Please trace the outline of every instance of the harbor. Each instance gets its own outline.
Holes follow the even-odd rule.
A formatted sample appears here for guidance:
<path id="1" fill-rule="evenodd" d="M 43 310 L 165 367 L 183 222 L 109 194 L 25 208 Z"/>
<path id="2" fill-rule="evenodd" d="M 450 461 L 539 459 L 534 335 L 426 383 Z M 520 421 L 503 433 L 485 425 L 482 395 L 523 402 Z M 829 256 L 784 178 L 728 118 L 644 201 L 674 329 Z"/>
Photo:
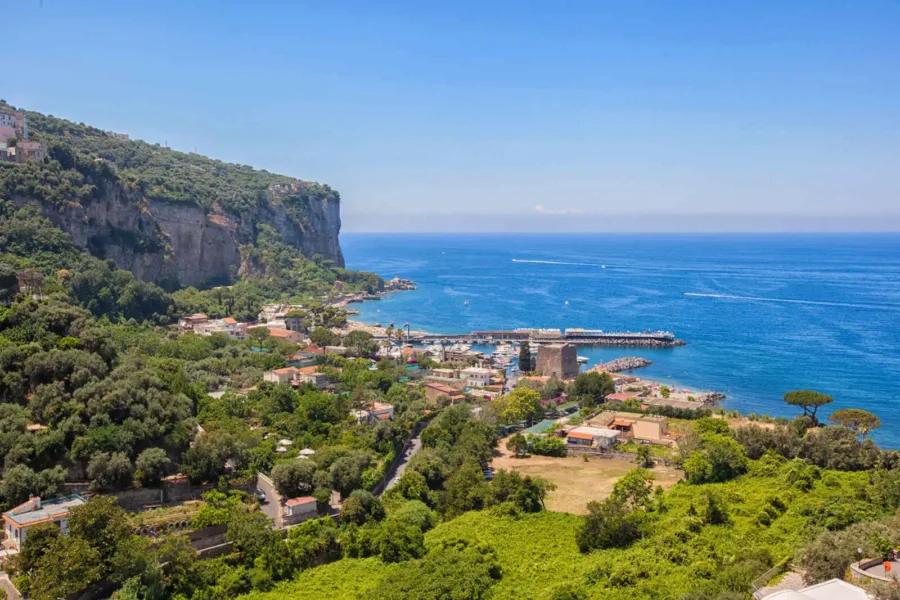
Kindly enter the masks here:
<path id="1" fill-rule="evenodd" d="M 532 344 L 553 343 L 568 343 L 585 346 L 612 346 L 662 348 L 667 348 L 685 345 L 684 341 L 677 339 L 674 333 L 665 331 L 649 332 L 609 332 L 577 328 L 561 329 L 520 328 L 511 330 L 478 330 L 465 334 L 452 335 L 444 334 L 434 334 L 414 331 L 408 332 L 404 339 L 410 343 L 426 344 L 433 343 L 457 343 L 495 345 L 506 342 L 528 342 Z M 386 337 L 386 333 L 381 333 L 379 337 Z"/>

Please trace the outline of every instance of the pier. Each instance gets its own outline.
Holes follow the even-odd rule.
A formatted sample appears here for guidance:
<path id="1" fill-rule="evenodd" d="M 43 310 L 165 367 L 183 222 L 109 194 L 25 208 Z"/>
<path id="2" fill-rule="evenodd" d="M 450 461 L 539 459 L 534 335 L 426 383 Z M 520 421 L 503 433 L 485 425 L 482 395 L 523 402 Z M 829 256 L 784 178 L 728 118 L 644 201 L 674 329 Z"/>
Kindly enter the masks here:
<path id="1" fill-rule="evenodd" d="M 471 344 L 495 344 L 508 341 L 538 343 L 570 343 L 578 345 L 643 347 L 666 348 L 684 345 L 683 340 L 678 340 L 672 332 L 659 331 L 655 332 L 606 332 L 598 330 L 589 330 L 577 328 L 563 331 L 556 329 L 529 329 L 473 331 L 467 334 L 412 334 L 407 341 L 414 343 L 454 342 L 463 342 Z"/>

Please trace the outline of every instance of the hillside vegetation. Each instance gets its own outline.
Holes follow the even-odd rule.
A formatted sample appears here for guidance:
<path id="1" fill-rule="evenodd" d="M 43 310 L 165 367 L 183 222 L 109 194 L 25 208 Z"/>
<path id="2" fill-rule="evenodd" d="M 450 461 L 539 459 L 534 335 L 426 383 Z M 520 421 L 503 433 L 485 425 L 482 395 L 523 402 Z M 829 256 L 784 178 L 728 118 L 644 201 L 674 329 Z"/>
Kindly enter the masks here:
<path id="1" fill-rule="evenodd" d="M 274 199 L 288 207 L 293 218 L 302 221 L 304 208 L 312 200 L 340 201 L 338 192 L 327 186 L 241 165 L 223 162 L 193 153 L 186 153 L 138 140 L 120 140 L 110 133 L 91 126 L 31 111 L 26 111 L 31 136 L 48 143 L 51 157 L 60 164 L 31 165 L 22 170 L 4 169 L 0 178 L 0 192 L 17 193 L 38 197 L 58 205 L 85 200 L 95 191 L 101 176 L 121 180 L 126 188 L 140 192 L 140 196 L 167 201 L 194 203 L 211 210 L 215 206 L 237 213 L 245 212 L 260 203 Z M 291 186 L 288 191 L 273 193 L 267 188 L 275 184 Z M 15 109 L 1 100 L 0 108 Z"/>

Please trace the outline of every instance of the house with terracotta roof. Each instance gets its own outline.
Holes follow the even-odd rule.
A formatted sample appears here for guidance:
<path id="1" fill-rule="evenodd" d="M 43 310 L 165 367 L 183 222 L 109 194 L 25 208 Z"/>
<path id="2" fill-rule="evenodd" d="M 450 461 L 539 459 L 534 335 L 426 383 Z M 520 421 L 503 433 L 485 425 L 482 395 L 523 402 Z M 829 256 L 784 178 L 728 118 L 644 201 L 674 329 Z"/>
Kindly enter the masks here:
<path id="1" fill-rule="evenodd" d="M 36 525 L 43 523 L 53 523 L 59 526 L 62 533 L 66 534 L 68 516 L 71 509 L 86 504 L 86 500 L 81 496 L 76 494 L 43 501 L 38 497 L 32 497 L 27 501 L 3 514 L 4 526 L 7 542 L 12 549 L 20 551 L 30 529 Z"/>
<path id="2" fill-rule="evenodd" d="M 440 396 L 445 395 L 451 397 L 458 394 L 459 390 L 443 383 L 435 382 L 429 382 L 425 384 L 424 391 L 426 398 L 429 402 L 435 403 Z"/>
<path id="3" fill-rule="evenodd" d="M 289 330 L 282 328 L 269 328 L 269 333 L 272 338 L 281 340 L 292 343 L 300 343 L 303 339 L 303 335 L 299 332 Z"/>
<path id="4" fill-rule="evenodd" d="M 358 425 L 365 424 L 371 425 L 379 421 L 393 420 L 393 406 L 389 404 L 377 402 L 373 402 L 367 409 L 351 411 L 351 415 L 356 418 Z"/>
<path id="5" fill-rule="evenodd" d="M 324 373 L 317 372 L 317 366 L 302 367 L 300 368 L 290 366 L 266 372 L 263 377 L 265 381 L 277 384 L 285 384 L 298 385 L 309 383 L 320 389 L 326 385 L 326 377 Z"/>
<path id="6" fill-rule="evenodd" d="M 203 313 L 198 313 L 186 316 L 179 319 L 178 326 L 180 332 L 193 332 L 196 326 L 208 321 L 208 316 Z"/>
<path id="7" fill-rule="evenodd" d="M 306 520 L 317 516 L 317 504 L 315 498 L 311 496 L 306 496 L 288 499 L 284 502 L 283 515 L 283 521 L 285 525 L 293 525 L 298 524 Z"/>
<path id="8" fill-rule="evenodd" d="M 641 394 L 636 392 L 616 392 L 618 393 L 609 394 L 606 398 L 607 402 L 624 402 L 630 400 L 638 400 L 641 398 Z"/>

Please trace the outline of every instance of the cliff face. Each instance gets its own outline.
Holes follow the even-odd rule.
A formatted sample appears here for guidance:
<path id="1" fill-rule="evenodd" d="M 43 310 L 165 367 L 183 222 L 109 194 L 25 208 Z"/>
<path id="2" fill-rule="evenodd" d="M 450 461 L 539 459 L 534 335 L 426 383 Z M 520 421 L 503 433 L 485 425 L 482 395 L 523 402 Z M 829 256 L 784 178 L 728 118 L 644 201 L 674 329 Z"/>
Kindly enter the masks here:
<path id="1" fill-rule="evenodd" d="M 127 191 L 116 180 L 101 183 L 94 200 L 61 208 L 23 196 L 13 196 L 15 203 L 38 202 L 47 218 L 72 236 L 76 244 L 98 257 L 112 259 L 118 267 L 132 272 L 137 278 L 173 287 L 177 285 L 201 286 L 222 283 L 241 271 L 242 265 L 240 246 L 254 242 L 258 224 L 267 224 L 279 232 L 285 242 L 297 247 L 308 257 L 319 254 L 341 266 L 344 262 L 338 239 L 340 228 L 339 200 L 331 199 L 311 200 L 304 205 L 302 224 L 289 217 L 284 206 L 276 201 L 260 201 L 249 211 L 238 215 L 222 209 L 209 211 L 192 203 L 142 199 Z"/>

